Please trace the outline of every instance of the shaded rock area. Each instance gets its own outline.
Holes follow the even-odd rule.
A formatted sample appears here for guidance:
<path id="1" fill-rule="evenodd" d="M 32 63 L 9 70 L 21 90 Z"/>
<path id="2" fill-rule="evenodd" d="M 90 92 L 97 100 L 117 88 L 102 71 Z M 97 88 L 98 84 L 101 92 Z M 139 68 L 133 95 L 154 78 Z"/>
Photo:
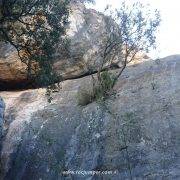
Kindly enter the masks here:
<path id="1" fill-rule="evenodd" d="M 103 180 L 145 179 L 149 180 L 153 179 L 180 179 L 180 75 L 180 56 L 177 55 L 157 60 L 153 60 L 130 66 L 126 69 L 116 85 L 115 90 L 117 92 L 104 102 L 100 103 L 94 102 L 86 106 L 77 106 L 77 94 L 80 88 L 84 87 L 88 88 L 92 82 L 91 76 L 86 77 L 74 80 L 68 80 L 63 82 L 61 91 L 53 94 L 54 99 L 51 104 L 47 103 L 44 89 L 29 90 L 16 92 L 1 92 L 0 95 L 4 99 L 6 106 L 4 128 L 5 134 L 2 140 L 1 159 L 1 179 L 6 180 L 37 180 L 41 179 L 46 180 L 51 180 L 72 179 L 79 180 L 84 179 L 91 180 Z M 77 174 L 78 170 L 85 171 L 109 171 L 110 175 L 104 174 Z M 64 174 L 62 172 L 70 170 L 71 174 Z"/>
<path id="2" fill-rule="evenodd" d="M 2 91 L 3 87 L 6 87 L 6 85 L 10 87 L 11 85 L 12 84 L 13 84 L 12 87 L 17 83 L 22 82 L 26 80 L 25 74 L 26 70 L 26 66 L 20 61 L 16 51 L 15 48 L 14 48 L 10 45 L 9 44 L 0 42 L 0 87 Z"/>
<path id="3" fill-rule="evenodd" d="M 54 62 L 54 68 L 57 74 L 65 79 L 69 79 L 78 77 L 88 73 L 92 71 L 97 71 L 99 63 L 102 62 L 102 48 L 110 32 L 107 22 L 109 18 L 94 10 L 90 9 L 86 9 L 83 3 L 77 2 L 72 2 L 70 8 L 71 6 L 71 11 L 69 19 L 70 23 L 67 29 L 67 37 L 69 40 L 68 54 L 66 49 L 61 47 L 57 48 L 56 59 Z M 32 82 L 27 82 L 27 69 L 25 64 L 21 62 L 15 49 L 10 44 L 0 43 L 0 83 L 1 87 L 1 90 L 9 89 L 13 89 L 14 86 L 21 88 L 27 87 Z"/>
<path id="4" fill-rule="evenodd" d="M 3 132 L 3 128 L 4 118 L 5 104 L 2 98 L 0 96 L 0 139 L 1 139 Z M 1 142 L 1 141 L 0 140 L 0 142 Z"/>

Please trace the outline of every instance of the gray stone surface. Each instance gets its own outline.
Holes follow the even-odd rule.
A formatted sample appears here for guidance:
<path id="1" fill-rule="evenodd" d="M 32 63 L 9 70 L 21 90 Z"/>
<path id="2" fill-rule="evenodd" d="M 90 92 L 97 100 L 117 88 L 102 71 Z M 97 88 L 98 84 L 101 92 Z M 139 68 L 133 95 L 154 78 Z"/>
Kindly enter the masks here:
<path id="1" fill-rule="evenodd" d="M 0 138 L 1 140 L 3 129 L 4 118 L 5 104 L 2 98 L 0 96 Z"/>
<path id="2" fill-rule="evenodd" d="M 20 92 L 4 92 L 0 93 L 6 103 L 6 110 L 5 119 L 7 122 L 12 111 L 13 117 L 8 126 L 7 133 L 3 140 L 1 155 L 1 168 L 2 176 L 6 180 L 33 180 L 39 179 L 48 180 L 73 179 L 77 180 L 86 179 L 99 180 L 103 179 L 107 180 L 142 179 L 152 180 L 159 179 L 180 179 L 180 75 L 180 56 L 177 55 L 157 60 L 148 61 L 128 67 L 119 80 L 115 88 L 116 94 L 111 96 L 108 100 L 101 104 L 95 102 L 83 107 L 77 105 L 77 93 L 82 86 L 87 87 L 91 82 L 91 77 L 89 76 L 80 79 L 65 81 L 62 85 L 62 90 L 54 95 L 54 100 L 52 104 L 46 103 L 44 94 L 44 90 L 32 90 Z M 76 170 L 97 171 L 112 170 L 113 174 L 109 175 L 75 175 L 61 176 L 64 170 L 78 171 Z"/>

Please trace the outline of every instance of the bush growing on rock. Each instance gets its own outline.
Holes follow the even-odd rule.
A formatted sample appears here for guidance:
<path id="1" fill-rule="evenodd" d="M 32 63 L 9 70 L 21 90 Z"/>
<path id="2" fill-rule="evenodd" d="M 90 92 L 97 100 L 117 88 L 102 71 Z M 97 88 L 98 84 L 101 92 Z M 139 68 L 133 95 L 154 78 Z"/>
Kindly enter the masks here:
<path id="1" fill-rule="evenodd" d="M 150 49 L 156 47 L 156 33 L 161 20 L 159 11 L 157 10 L 152 11 L 146 6 L 139 2 L 132 5 L 127 5 L 124 0 L 119 9 L 112 11 L 107 7 L 106 12 L 116 23 L 116 27 L 112 26 L 112 21 L 109 21 L 109 26 L 110 32 L 109 36 L 106 40 L 106 42 L 102 48 L 102 54 L 103 60 L 101 63 L 98 73 L 98 79 L 101 85 L 100 74 L 103 68 L 105 63 L 114 61 L 115 60 L 119 63 L 120 69 L 117 75 L 114 79 L 113 87 L 116 83 L 119 78 L 126 67 L 128 63 L 129 63 L 136 59 L 137 54 L 143 52 L 149 52 Z M 118 57 L 116 55 L 120 56 L 120 58 L 114 59 Z"/>
<path id="2" fill-rule="evenodd" d="M 111 91 L 115 85 L 117 81 L 125 69 L 127 64 L 135 60 L 138 53 L 146 53 L 152 48 L 156 48 L 156 32 L 161 20 L 160 18 L 160 14 L 158 10 L 152 11 L 146 6 L 144 6 L 139 2 L 135 3 L 131 6 L 126 4 L 125 1 L 121 4 L 120 8 L 113 11 L 107 8 L 106 13 L 111 17 L 106 19 L 106 28 L 108 29 L 109 35 L 105 38 L 104 43 L 100 48 L 101 50 L 100 54 L 102 58 L 102 60 L 99 65 L 99 68 L 97 74 L 97 80 L 98 81 L 93 84 L 97 84 L 93 88 L 93 93 L 90 94 L 86 92 L 83 96 L 87 98 L 87 93 L 91 97 L 91 101 L 94 100 L 102 100 L 108 97 Z M 116 75 L 112 76 L 108 71 L 112 66 L 113 62 L 119 65 L 118 67 L 119 69 Z M 110 65 L 107 69 L 106 64 Z M 105 67 L 106 67 L 106 71 L 104 71 Z M 94 77 L 94 81 L 96 81 Z"/>
<path id="3" fill-rule="evenodd" d="M 94 101 L 102 101 L 112 93 L 112 89 L 114 80 L 114 75 L 108 71 L 103 71 L 100 75 L 101 80 L 101 84 L 100 84 L 98 79 L 92 78 L 93 79 L 92 88 L 86 87 L 88 86 L 82 87 L 80 88 L 77 95 L 78 104 L 82 106 L 86 105 Z"/>
<path id="4" fill-rule="evenodd" d="M 108 71 L 105 71 L 101 73 L 100 76 L 100 83 L 97 84 L 94 88 L 94 95 L 96 100 L 102 100 L 109 96 L 111 93 L 111 89 L 112 91 L 115 76 Z"/>

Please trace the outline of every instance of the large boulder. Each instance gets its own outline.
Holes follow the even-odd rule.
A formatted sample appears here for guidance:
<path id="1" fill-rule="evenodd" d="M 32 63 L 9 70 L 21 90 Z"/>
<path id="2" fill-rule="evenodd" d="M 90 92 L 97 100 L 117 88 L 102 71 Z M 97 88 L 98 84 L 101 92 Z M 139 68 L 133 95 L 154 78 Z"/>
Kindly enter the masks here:
<path id="1" fill-rule="evenodd" d="M 2 90 L 4 86 L 13 86 L 17 84 L 15 83 L 21 83 L 26 82 L 26 65 L 21 62 L 15 49 L 15 48 L 10 45 L 9 44 L 0 42 L 0 89 Z"/>
<path id="2" fill-rule="evenodd" d="M 3 130 L 4 118 L 5 104 L 2 98 L 0 96 L 0 138 L 1 140 Z"/>
<path id="3" fill-rule="evenodd" d="M 88 91 L 92 81 L 91 76 L 63 82 L 61 91 L 53 95 L 54 99 L 50 105 L 46 101 L 44 89 L 29 90 L 16 92 L 3 92 L 0 94 L 4 99 L 6 103 L 6 107 L 5 120 L 8 125 L 7 132 L 3 138 L 1 154 L 1 176 L 8 180 L 12 179 L 17 180 L 46 179 L 50 180 L 59 179 L 73 179 L 77 180 L 90 179 L 110 179 L 114 180 L 125 179 L 180 179 L 180 138 L 179 134 L 180 130 L 180 56 L 173 56 L 154 61 L 147 61 L 137 65 L 130 66 L 126 69 L 117 83 L 115 88 L 116 94 L 112 96 L 103 103 L 98 103 L 94 102 L 88 105 L 82 107 L 77 105 L 77 94 L 79 90 L 86 87 Z M 92 174 L 94 170 L 98 174 Z"/>
<path id="4" fill-rule="evenodd" d="M 94 10 L 90 9 L 86 9 L 83 3 L 77 2 L 73 2 L 71 5 L 71 13 L 69 18 L 70 24 L 67 30 L 67 35 L 70 40 L 70 45 L 69 49 L 68 54 L 63 52 L 61 46 L 57 52 L 57 58 L 54 64 L 55 71 L 65 79 L 68 79 L 78 77 L 84 74 L 86 74 L 90 71 L 96 71 L 99 63 L 102 61 L 102 57 L 100 55 L 101 48 L 109 32 L 107 26 L 107 17 L 100 13 Z M 14 84 L 20 82 L 24 83 L 26 80 L 26 66 L 22 63 L 18 57 L 16 50 L 12 46 L 8 44 L 2 43 L 0 46 L 0 82 L 8 82 L 10 85 L 10 82 Z"/>

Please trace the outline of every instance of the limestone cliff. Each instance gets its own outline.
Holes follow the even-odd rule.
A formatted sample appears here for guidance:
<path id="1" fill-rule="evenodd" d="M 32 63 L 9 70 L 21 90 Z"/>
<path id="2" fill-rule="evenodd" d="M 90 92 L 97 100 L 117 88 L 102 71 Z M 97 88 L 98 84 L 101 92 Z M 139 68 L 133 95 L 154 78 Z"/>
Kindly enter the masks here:
<path id="1" fill-rule="evenodd" d="M 180 128 L 180 56 L 177 55 L 158 60 L 147 61 L 136 65 L 129 66 L 120 78 L 115 88 L 116 93 L 103 103 L 97 103 L 95 102 L 83 107 L 77 105 L 77 93 L 81 87 L 88 87 L 91 83 L 91 76 L 63 82 L 61 91 L 53 94 L 54 100 L 52 104 L 46 103 L 45 91 L 44 89 L 13 92 L 1 92 L 0 95 L 4 100 L 6 104 L 4 131 L 4 136 L 2 140 L 1 159 L 1 178 L 7 180 L 34 180 L 39 179 L 48 180 L 73 179 L 77 180 L 86 179 L 106 179 L 118 180 L 125 179 L 180 179 L 180 140 L 179 136 Z M 90 171 L 94 170 L 103 172 L 104 170 L 112 171 L 110 175 L 85 175 L 71 174 L 63 176 L 62 172 L 69 170 L 74 171 L 83 170 Z"/>

